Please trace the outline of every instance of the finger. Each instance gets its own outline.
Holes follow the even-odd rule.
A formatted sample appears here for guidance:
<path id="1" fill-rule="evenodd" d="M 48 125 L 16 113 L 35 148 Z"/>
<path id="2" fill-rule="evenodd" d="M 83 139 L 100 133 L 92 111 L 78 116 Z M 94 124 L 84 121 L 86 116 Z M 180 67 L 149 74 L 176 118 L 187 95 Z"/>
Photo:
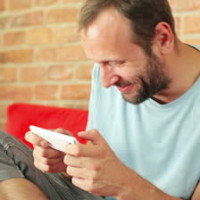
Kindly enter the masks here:
<path id="1" fill-rule="evenodd" d="M 92 180 L 76 177 L 72 177 L 72 179 L 71 180 L 74 185 L 84 190 L 85 191 L 89 192 L 90 193 L 97 194 L 97 195 L 99 194 L 98 189 L 98 187 L 97 189 L 94 183 L 94 181 L 90 181 Z"/>
<path id="2" fill-rule="evenodd" d="M 54 130 L 56 132 L 67 135 L 72 136 L 74 135 L 69 131 L 61 128 L 58 128 Z"/>
<path id="3" fill-rule="evenodd" d="M 46 147 L 48 146 L 48 142 L 43 139 L 32 132 L 30 131 L 26 133 L 25 136 L 25 140 L 26 140 L 34 145 Z"/>
<path id="4" fill-rule="evenodd" d="M 83 132 L 79 132 L 78 135 L 79 137 L 87 140 L 92 142 L 94 144 L 102 144 L 106 143 L 104 139 L 97 130 L 93 129 L 94 130 L 91 130 Z"/>
<path id="5" fill-rule="evenodd" d="M 100 155 L 101 157 L 103 147 L 100 145 L 95 145 L 91 142 L 86 143 L 88 144 L 67 144 L 65 148 L 65 154 L 68 155 L 73 156 L 79 158 L 96 158 L 94 157 L 98 158 Z"/>
<path id="6" fill-rule="evenodd" d="M 56 158 L 61 157 L 63 158 L 65 154 L 62 152 L 54 149 L 48 146 L 44 148 L 45 147 L 35 146 L 34 145 L 33 155 L 37 155 L 43 157 L 52 158 Z"/>
<path id="7" fill-rule="evenodd" d="M 89 161 L 89 159 L 84 157 L 76 157 L 68 155 L 65 155 L 64 159 L 64 163 L 68 166 L 83 168 L 87 166 L 87 164 Z"/>
<path id="8" fill-rule="evenodd" d="M 46 164 L 40 162 L 36 159 L 35 158 L 34 163 L 35 167 L 44 172 L 52 173 L 63 172 L 65 171 L 66 167 L 64 164 L 65 163 L 62 163 L 58 162 L 52 165 Z"/>
<path id="9" fill-rule="evenodd" d="M 38 151 L 37 151 L 39 148 L 38 146 L 36 151 L 35 148 L 33 151 L 34 161 L 34 165 L 39 169 L 44 172 L 64 172 L 66 169 L 66 164 L 65 166 L 63 159 L 64 161 L 64 155 L 63 153 L 58 155 L 59 154 L 54 154 L 54 156 L 53 158 L 51 154 L 49 157 L 51 158 L 46 157 L 42 157 Z"/>
<path id="10" fill-rule="evenodd" d="M 62 163 L 63 161 L 63 157 L 53 158 L 49 158 L 38 156 L 37 154 L 35 155 L 34 156 L 34 160 L 38 160 L 36 161 L 45 165 L 54 165 L 58 163 Z"/>
<path id="11" fill-rule="evenodd" d="M 75 177 L 72 176 L 71 183 L 72 181 L 72 184 L 84 190 L 86 187 L 84 187 L 85 185 L 85 180 L 83 178 Z"/>
<path id="12" fill-rule="evenodd" d="M 86 172 L 86 169 L 84 168 L 80 168 L 69 166 L 67 166 L 66 171 L 66 172 L 69 176 L 79 178 L 79 179 L 83 179 L 87 177 L 88 176 Z"/>

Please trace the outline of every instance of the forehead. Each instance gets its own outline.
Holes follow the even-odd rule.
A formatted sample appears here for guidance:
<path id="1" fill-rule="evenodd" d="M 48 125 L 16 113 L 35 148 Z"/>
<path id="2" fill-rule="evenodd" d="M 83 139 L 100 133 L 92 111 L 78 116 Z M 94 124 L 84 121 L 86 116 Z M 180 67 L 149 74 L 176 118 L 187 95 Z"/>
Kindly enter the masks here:
<path id="1" fill-rule="evenodd" d="M 108 57 L 112 54 L 122 54 L 126 53 L 129 49 L 131 46 L 131 49 L 134 44 L 133 42 L 134 38 L 134 34 L 131 28 L 130 23 L 124 16 L 115 9 L 113 8 L 107 8 L 102 11 L 99 14 L 96 18 L 87 28 L 82 31 L 82 36 L 83 46 L 85 50 L 87 56 L 93 60 L 102 59 L 107 59 L 104 57 Z"/>
<path id="2" fill-rule="evenodd" d="M 113 7 L 109 7 L 100 11 L 99 13 L 93 21 L 84 29 L 83 33 L 87 34 L 89 36 L 93 35 L 94 33 L 98 34 L 100 30 L 102 34 L 103 33 L 109 33 L 109 30 L 113 29 L 114 31 L 127 30 L 132 32 L 131 29 L 129 20 L 122 15 L 122 14 L 118 12 L 118 10 Z M 98 32 L 94 32 L 94 30 L 98 30 Z"/>

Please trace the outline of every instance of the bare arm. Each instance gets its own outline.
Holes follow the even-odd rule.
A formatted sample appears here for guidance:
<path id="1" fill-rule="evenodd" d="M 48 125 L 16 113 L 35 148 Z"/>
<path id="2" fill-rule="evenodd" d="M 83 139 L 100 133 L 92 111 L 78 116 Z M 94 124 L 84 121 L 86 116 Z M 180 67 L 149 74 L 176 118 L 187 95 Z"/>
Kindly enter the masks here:
<path id="1" fill-rule="evenodd" d="M 28 200 L 26 199 L 32 200 L 36 200 L 34 199 L 41 200 L 47 200 L 47 198 L 43 192 L 35 185 L 29 181 L 23 178 L 14 178 L 12 179 L 11 179 L 3 181 L 0 182 L 0 199 L 3 200 L 14 200 L 12 199 L 19 200 Z"/>
<path id="2" fill-rule="evenodd" d="M 199 182 L 195 190 L 191 200 L 200 200 L 200 184 Z"/>
<path id="3" fill-rule="evenodd" d="M 143 178 L 139 175 L 133 170 L 124 165 L 115 155 L 106 142 L 100 135 L 97 130 L 93 130 L 82 133 L 79 133 L 79 136 L 90 141 L 85 145 L 68 145 L 66 148 L 66 156 L 64 161 L 67 166 L 67 173 L 72 176 L 72 183 L 78 187 L 82 188 L 82 189 L 100 196 L 113 196 L 120 200 L 181 200 L 181 198 L 174 197 L 169 195 L 165 193 L 155 186 Z M 192 200 L 200 200 L 199 196 L 198 187 Z"/>
<path id="4" fill-rule="evenodd" d="M 146 180 L 144 179 L 132 170 L 128 168 L 122 163 L 118 159 L 101 136 L 99 135 L 98 131 L 94 130 L 89 132 L 85 132 L 81 134 L 82 138 L 90 140 L 87 145 L 70 145 L 66 147 L 66 156 L 55 150 L 43 147 L 39 148 L 41 139 L 40 139 L 31 133 L 27 133 L 27 140 L 38 146 L 36 146 L 34 155 L 36 168 L 46 172 L 63 172 L 66 170 L 68 176 L 72 177 L 72 183 L 82 189 L 100 196 L 115 196 L 119 200 L 181 200 L 181 199 L 169 195 L 163 192 Z M 200 200 L 200 185 L 196 190 L 191 200 Z"/>
<path id="5" fill-rule="evenodd" d="M 182 200 L 179 198 L 177 198 L 169 195 L 163 192 L 143 178 L 134 172 L 135 171 L 130 170 L 130 172 L 126 174 L 128 175 L 129 173 L 129 177 L 127 177 L 125 182 L 126 182 L 122 188 L 122 191 L 119 193 L 118 200 L 144 200 L 148 199 L 149 200 Z"/>
<path id="6" fill-rule="evenodd" d="M 134 179 L 133 179 L 135 183 L 130 184 L 126 189 L 123 186 L 124 190 L 124 197 L 123 195 L 119 197 L 117 198 L 120 200 L 146 200 L 144 199 L 153 200 L 183 200 L 180 198 L 178 198 L 170 196 L 166 194 L 147 181 L 143 179 L 139 176 L 135 174 Z M 191 199 L 189 200 L 200 200 L 200 184 L 199 182 L 195 190 Z M 123 194 L 123 192 L 121 193 Z"/>

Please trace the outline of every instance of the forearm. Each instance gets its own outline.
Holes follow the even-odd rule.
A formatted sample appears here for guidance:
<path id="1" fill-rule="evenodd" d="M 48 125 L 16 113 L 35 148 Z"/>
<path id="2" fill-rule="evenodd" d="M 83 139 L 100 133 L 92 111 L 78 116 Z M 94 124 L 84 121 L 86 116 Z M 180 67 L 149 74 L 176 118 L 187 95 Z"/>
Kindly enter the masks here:
<path id="1" fill-rule="evenodd" d="M 102 196 L 112 196 L 119 200 L 181 200 L 181 199 L 170 196 L 166 194 L 144 179 L 140 176 L 133 170 L 129 168 L 120 161 L 106 142 L 100 135 L 97 130 L 93 130 L 85 132 L 78 135 L 83 138 L 94 142 L 89 142 L 85 145 L 76 144 L 74 145 L 67 145 L 66 150 L 66 155 L 64 159 L 64 162 L 67 167 L 67 172 L 72 178 L 72 183 L 76 186 L 84 190 L 97 195 Z"/>
<path id="2" fill-rule="evenodd" d="M 173 197 L 163 192 L 156 187 L 152 184 L 134 172 L 135 171 L 130 170 L 127 174 L 126 176 L 126 180 L 122 183 L 123 186 L 117 197 L 118 200 L 147 200 L 145 199 L 152 200 L 182 200 L 179 198 Z"/>
<path id="3" fill-rule="evenodd" d="M 28 200 L 26 199 L 32 200 L 36 200 L 34 199 L 41 200 L 47 200 L 47 198 L 45 194 L 35 185 L 29 181 L 23 178 L 14 178 L 12 179 L 11 179 L 3 181 L 0 182 L 0 199 L 3 200 L 14 200 L 12 199 L 19 200 Z"/>

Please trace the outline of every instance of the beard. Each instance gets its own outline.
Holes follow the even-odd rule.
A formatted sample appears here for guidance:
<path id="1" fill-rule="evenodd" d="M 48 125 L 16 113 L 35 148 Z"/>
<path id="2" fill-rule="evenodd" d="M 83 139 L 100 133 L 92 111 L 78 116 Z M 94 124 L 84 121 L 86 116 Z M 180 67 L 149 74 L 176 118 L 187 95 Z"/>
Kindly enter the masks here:
<path id="1" fill-rule="evenodd" d="M 151 55 L 146 58 L 148 58 L 148 62 L 145 69 L 144 73 L 137 77 L 140 81 L 136 83 L 129 83 L 134 84 L 134 87 L 138 89 L 135 94 L 130 95 L 122 94 L 123 98 L 128 102 L 136 105 L 141 103 L 150 98 L 157 93 L 164 89 L 168 88 L 169 85 L 171 81 L 170 79 L 164 71 L 164 64 L 160 61 L 156 55 L 152 53 Z"/>

